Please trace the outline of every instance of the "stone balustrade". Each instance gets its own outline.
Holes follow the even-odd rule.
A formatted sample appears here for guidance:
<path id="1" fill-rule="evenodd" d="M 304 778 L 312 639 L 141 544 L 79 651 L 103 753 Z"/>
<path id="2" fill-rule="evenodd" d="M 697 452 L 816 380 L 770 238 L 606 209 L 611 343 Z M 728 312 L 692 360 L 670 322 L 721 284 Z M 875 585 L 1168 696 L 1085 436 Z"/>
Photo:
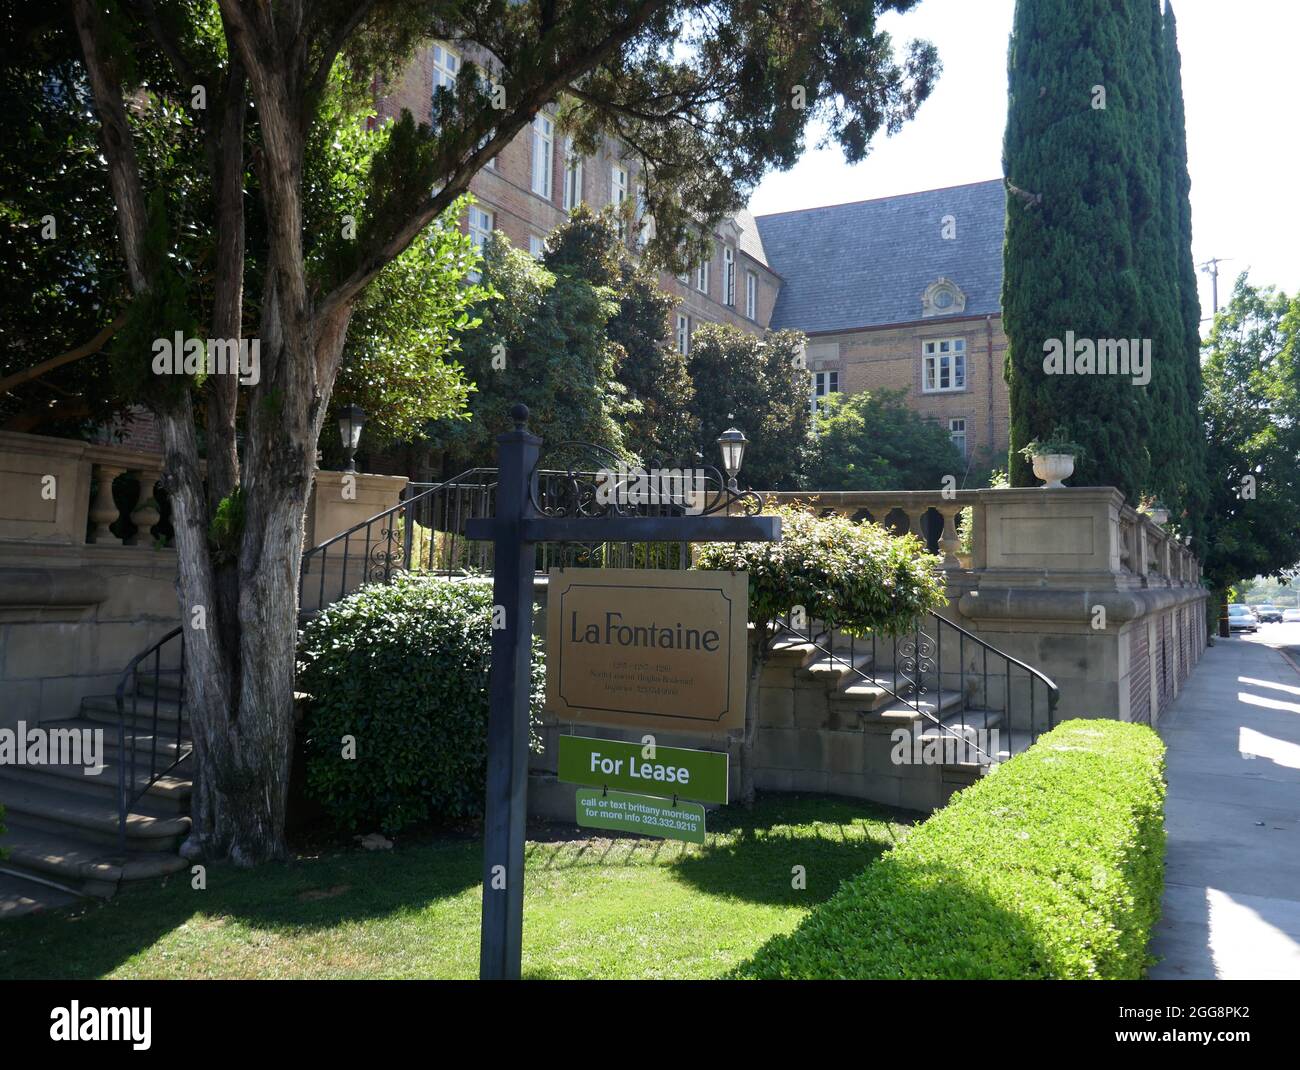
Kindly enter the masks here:
<path id="1" fill-rule="evenodd" d="M 1049 492 L 1039 488 L 1010 488 L 948 491 L 765 491 L 763 497 L 785 503 L 805 503 L 824 513 L 880 522 L 897 533 L 913 532 L 941 557 L 945 571 L 990 567 L 989 548 L 993 545 L 994 565 L 1013 565 L 1016 554 L 1041 550 L 1033 566 L 1049 568 L 1063 564 L 1063 558 L 1077 558 L 1086 543 L 1088 555 L 1105 556 L 1105 570 L 1129 574 L 1148 587 L 1200 586 L 1201 566 L 1189 549 L 1171 532 L 1128 505 L 1114 488 L 1066 488 Z M 1000 535 L 1015 532 L 1015 546 L 997 537 L 991 544 L 982 534 L 991 522 L 1001 527 Z M 963 540 L 961 515 L 968 508 L 972 532 Z M 1047 536 L 1048 546 L 1039 545 L 1039 536 Z"/>

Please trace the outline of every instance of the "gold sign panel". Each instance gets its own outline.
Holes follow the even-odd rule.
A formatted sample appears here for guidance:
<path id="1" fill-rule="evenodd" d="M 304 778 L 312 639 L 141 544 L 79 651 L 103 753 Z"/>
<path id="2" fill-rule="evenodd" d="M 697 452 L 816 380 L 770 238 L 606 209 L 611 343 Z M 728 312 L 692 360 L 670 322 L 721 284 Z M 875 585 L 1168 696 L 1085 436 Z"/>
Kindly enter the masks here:
<path id="1" fill-rule="evenodd" d="M 552 569 L 549 574 L 547 640 L 547 707 L 563 721 L 661 730 L 712 732 L 743 728 L 747 669 L 747 574 L 709 571 L 590 569 Z"/>

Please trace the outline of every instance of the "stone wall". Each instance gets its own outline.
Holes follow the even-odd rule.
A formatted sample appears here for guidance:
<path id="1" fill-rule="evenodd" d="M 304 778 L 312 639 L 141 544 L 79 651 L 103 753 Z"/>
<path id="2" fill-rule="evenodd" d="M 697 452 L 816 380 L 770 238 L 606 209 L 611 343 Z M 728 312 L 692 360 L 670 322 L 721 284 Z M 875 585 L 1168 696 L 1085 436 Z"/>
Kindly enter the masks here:
<path id="1" fill-rule="evenodd" d="M 158 454 L 41 436 L 0 432 L 0 696 L 0 727 L 75 716 L 82 697 L 111 694 L 129 661 L 180 623 L 175 582 L 176 550 L 158 545 L 151 528 L 160 518 L 151 502 L 163 461 Z M 306 520 L 308 545 L 314 545 L 397 503 L 406 478 L 357 474 L 355 485 L 342 473 L 318 472 Z M 116 475 L 137 473 L 141 487 L 137 504 L 124 516 L 114 503 L 110 488 Z M 349 589 L 359 583 L 363 572 L 355 566 L 347 578 Z M 113 529 L 130 532 L 124 541 Z"/>

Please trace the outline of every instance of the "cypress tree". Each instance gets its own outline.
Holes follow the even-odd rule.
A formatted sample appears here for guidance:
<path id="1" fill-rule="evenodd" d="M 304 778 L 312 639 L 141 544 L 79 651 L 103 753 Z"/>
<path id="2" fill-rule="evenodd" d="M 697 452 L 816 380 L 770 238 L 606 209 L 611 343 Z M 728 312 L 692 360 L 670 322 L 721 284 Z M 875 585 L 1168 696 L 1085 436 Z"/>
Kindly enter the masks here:
<path id="1" fill-rule="evenodd" d="M 1168 90 L 1166 166 L 1173 176 L 1177 284 L 1182 332 L 1180 347 L 1184 372 L 1183 378 L 1191 424 L 1191 433 L 1185 445 L 1186 482 L 1181 497 L 1189 516 L 1188 528 L 1198 544 L 1205 531 L 1205 515 L 1211 495 L 1207 482 L 1207 449 L 1201 416 L 1202 382 L 1200 359 L 1200 307 L 1195 266 L 1192 255 L 1192 226 L 1184 108 L 1175 14 L 1172 5 L 1167 3 L 1162 28 L 1162 53 Z"/>
<path id="2" fill-rule="evenodd" d="M 1171 169 L 1176 119 L 1158 0 L 1018 0 L 1009 54 L 1009 114 L 1003 154 L 1008 196 L 1003 295 L 1004 328 L 1009 341 L 1006 368 L 1011 400 L 1010 468 L 1013 485 L 1032 485 L 1032 472 L 1018 449 L 1063 423 L 1089 453 L 1076 464 L 1076 484 L 1113 484 L 1131 499 L 1157 485 L 1178 511 L 1180 488 L 1188 482 L 1187 440 L 1196 434 L 1186 370 L 1186 316 L 1182 306 L 1178 231 L 1182 222 L 1176 173 Z M 1046 342 L 1066 343 L 1068 331 L 1078 340 L 1150 340 L 1150 383 L 1136 386 L 1132 374 L 1050 374 L 1044 363 Z"/>

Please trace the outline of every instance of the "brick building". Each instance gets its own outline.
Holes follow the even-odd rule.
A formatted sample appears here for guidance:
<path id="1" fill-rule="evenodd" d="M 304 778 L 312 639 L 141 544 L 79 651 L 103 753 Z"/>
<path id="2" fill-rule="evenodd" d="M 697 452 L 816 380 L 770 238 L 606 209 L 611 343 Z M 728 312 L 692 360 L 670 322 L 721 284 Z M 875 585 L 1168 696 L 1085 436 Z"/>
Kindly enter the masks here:
<path id="1" fill-rule="evenodd" d="M 996 463 L 1008 446 L 1009 400 L 1002 367 L 1006 343 L 1000 313 L 1005 194 L 1001 179 L 867 201 L 761 216 L 756 220 L 767 258 L 783 282 L 769 326 L 803 330 L 809 337 L 807 355 L 816 394 L 867 389 L 907 389 L 910 407 L 942 424 L 971 462 Z"/>
<path id="2" fill-rule="evenodd" d="M 503 231 L 514 247 L 540 254 L 545 237 L 566 219 L 568 210 L 581 201 L 596 210 L 636 198 L 639 181 L 639 159 L 621 146 L 607 142 L 595 156 L 578 156 L 558 128 L 551 107 L 539 114 L 530 128 L 514 138 L 471 182 L 470 189 L 478 203 L 470 208 L 465 226 L 480 244 L 492 231 Z M 782 280 L 766 261 L 758 229 L 750 213 L 744 211 L 716 228 L 713 258 L 682 278 L 663 273 L 659 285 L 679 300 L 673 318 L 680 347 L 687 348 L 693 328 L 702 322 L 725 322 L 759 334 L 767 328 Z M 433 91 L 437 85 L 450 86 L 466 57 L 456 50 L 435 42 L 420 50 L 401 75 L 376 102 L 379 120 L 395 118 L 407 109 L 418 122 L 431 121 Z"/>

